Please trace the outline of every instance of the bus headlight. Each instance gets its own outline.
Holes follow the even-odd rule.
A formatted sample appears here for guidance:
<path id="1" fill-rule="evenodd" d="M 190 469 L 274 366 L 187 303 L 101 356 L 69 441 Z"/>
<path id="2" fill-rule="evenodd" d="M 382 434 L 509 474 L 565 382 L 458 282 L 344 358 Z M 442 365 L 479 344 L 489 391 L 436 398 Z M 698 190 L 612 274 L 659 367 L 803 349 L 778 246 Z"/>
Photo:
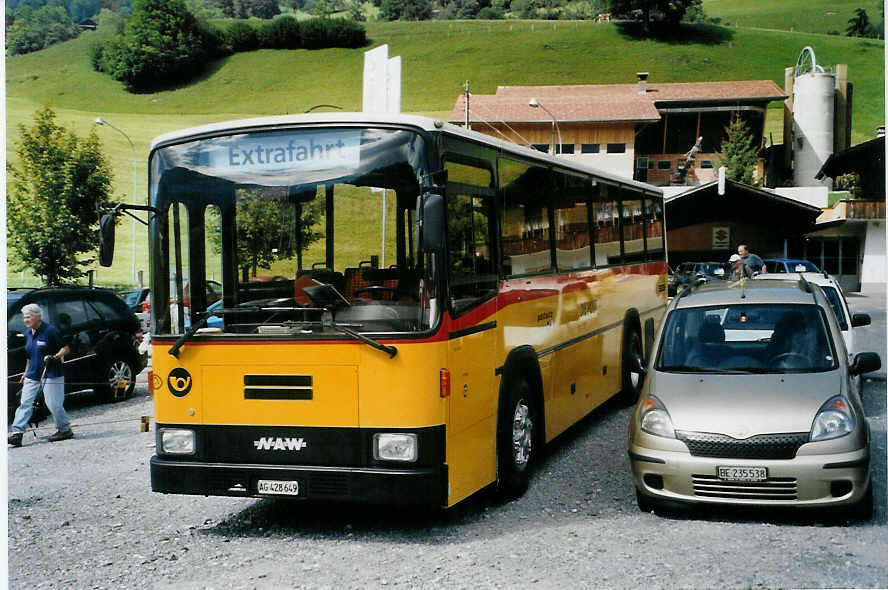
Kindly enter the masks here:
<path id="1" fill-rule="evenodd" d="M 377 433 L 373 435 L 373 456 L 374 460 L 409 462 L 416 462 L 418 455 L 418 443 L 416 434 L 410 433 Z"/>
<path id="2" fill-rule="evenodd" d="M 162 428 L 160 432 L 161 452 L 165 454 L 172 454 L 183 455 L 194 454 L 195 448 L 195 435 L 194 431 L 187 429 L 178 429 Z"/>

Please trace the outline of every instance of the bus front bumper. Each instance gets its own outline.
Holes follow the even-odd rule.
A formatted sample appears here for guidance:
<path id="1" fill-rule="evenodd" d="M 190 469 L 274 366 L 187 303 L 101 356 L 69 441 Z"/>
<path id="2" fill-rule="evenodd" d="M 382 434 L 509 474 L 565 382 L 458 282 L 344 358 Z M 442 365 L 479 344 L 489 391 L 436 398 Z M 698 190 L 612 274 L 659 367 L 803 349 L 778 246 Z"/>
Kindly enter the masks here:
<path id="1" fill-rule="evenodd" d="M 153 456 L 150 462 L 151 485 L 153 492 L 213 496 L 293 498 L 297 499 L 358 502 L 363 503 L 447 506 L 447 465 L 409 469 L 380 468 L 376 467 L 358 468 L 252 464 L 205 463 L 176 460 L 172 461 Z"/>

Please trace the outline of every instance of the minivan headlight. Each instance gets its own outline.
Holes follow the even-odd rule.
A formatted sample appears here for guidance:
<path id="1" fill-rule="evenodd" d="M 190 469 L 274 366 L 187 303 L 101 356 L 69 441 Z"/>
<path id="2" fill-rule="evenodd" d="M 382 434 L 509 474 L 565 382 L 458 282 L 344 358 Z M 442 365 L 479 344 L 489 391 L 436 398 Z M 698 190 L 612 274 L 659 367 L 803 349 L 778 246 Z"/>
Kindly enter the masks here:
<path id="1" fill-rule="evenodd" d="M 855 427 L 855 422 L 848 401 L 841 395 L 837 395 L 823 404 L 816 415 L 811 428 L 810 437 L 810 442 L 834 439 L 851 433 Z"/>
<path id="2" fill-rule="evenodd" d="M 642 430 L 652 435 L 670 438 L 675 438 L 673 424 L 670 416 L 664 405 L 656 396 L 648 395 L 642 403 L 642 407 L 640 413 L 640 426 Z"/>
<path id="3" fill-rule="evenodd" d="M 162 428 L 160 432 L 161 452 L 165 454 L 170 454 L 185 455 L 194 454 L 195 450 L 195 434 L 193 430 L 187 429 L 182 429 Z"/>

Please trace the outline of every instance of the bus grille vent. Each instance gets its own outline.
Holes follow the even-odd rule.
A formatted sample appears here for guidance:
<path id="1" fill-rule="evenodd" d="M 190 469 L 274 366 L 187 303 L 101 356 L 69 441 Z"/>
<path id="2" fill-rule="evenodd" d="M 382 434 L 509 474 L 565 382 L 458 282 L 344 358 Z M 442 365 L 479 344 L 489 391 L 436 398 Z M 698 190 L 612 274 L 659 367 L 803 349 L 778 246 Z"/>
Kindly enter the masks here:
<path id="1" fill-rule="evenodd" d="M 311 375 L 266 374 L 265 375 L 253 374 L 244 376 L 244 399 L 249 400 L 313 400 L 313 379 Z"/>

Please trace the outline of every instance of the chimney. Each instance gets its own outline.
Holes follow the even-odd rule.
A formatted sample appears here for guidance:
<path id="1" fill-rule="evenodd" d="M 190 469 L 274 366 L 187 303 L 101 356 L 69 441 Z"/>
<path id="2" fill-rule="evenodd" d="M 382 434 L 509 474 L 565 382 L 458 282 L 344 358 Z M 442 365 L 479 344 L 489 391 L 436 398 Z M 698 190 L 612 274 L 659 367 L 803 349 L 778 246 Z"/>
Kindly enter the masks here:
<path id="1" fill-rule="evenodd" d="M 638 94 L 646 94 L 646 84 L 648 76 L 648 72 L 637 72 L 638 88 Z"/>

